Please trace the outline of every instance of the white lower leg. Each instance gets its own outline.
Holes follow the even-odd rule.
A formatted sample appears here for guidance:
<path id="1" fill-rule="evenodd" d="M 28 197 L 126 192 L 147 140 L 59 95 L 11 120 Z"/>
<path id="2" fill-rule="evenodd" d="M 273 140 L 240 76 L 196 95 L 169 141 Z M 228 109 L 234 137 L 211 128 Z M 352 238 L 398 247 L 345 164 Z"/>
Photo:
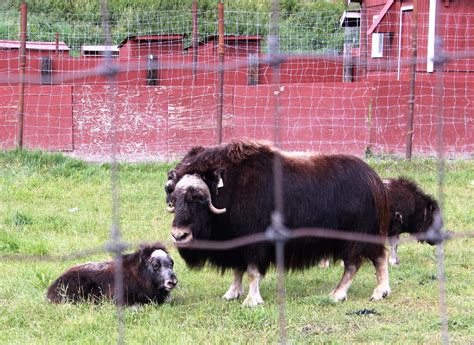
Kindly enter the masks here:
<path id="1" fill-rule="evenodd" d="M 391 265 L 399 265 L 399 261 L 397 253 L 398 244 L 399 240 L 399 236 L 389 239 L 390 249 L 390 254 L 389 261 Z"/>
<path id="2" fill-rule="evenodd" d="M 372 295 L 371 300 L 380 300 L 388 296 L 392 292 L 389 285 L 388 262 L 388 255 L 387 250 L 384 250 L 384 255 L 374 260 L 374 265 L 376 270 L 377 284 Z"/>
<path id="3" fill-rule="evenodd" d="M 344 268 L 344 272 L 343 276 L 341 280 L 336 287 L 332 290 L 329 297 L 335 301 L 343 301 L 347 299 L 347 292 L 352 282 L 355 275 L 360 268 L 361 264 L 350 264 L 345 263 Z"/>
<path id="4" fill-rule="evenodd" d="M 260 294 L 259 288 L 259 284 L 263 277 L 255 266 L 249 265 L 247 271 L 249 282 L 249 290 L 248 294 L 243 303 L 244 305 L 249 306 L 255 306 L 261 304 L 263 304 L 263 300 Z"/>
<path id="5" fill-rule="evenodd" d="M 244 271 L 238 269 L 234 269 L 233 272 L 233 281 L 226 293 L 223 295 L 223 299 L 230 301 L 231 300 L 237 299 L 242 296 L 243 292 L 242 278 L 244 273 Z"/>

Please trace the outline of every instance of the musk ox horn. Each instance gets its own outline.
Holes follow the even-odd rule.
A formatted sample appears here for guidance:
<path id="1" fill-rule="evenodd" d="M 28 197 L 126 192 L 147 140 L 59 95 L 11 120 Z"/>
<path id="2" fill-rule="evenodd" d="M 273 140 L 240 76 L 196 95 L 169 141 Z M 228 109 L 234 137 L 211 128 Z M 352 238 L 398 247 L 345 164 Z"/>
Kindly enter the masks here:
<path id="1" fill-rule="evenodd" d="M 211 211 L 212 212 L 216 214 L 222 214 L 226 212 L 226 208 L 219 209 L 217 208 L 213 205 L 211 200 L 209 200 L 209 208 Z"/>
<path id="2" fill-rule="evenodd" d="M 166 209 L 169 213 L 173 213 L 175 212 L 175 208 L 173 204 L 172 203 L 168 203 L 168 204 L 166 208 Z"/>

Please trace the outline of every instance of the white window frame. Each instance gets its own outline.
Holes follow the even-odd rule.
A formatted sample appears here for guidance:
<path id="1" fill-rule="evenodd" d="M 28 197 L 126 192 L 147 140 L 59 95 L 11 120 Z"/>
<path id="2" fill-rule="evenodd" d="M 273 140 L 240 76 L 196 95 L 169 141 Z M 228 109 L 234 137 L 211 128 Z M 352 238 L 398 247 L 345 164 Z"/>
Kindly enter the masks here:
<path id="1" fill-rule="evenodd" d="M 435 45 L 436 23 L 436 19 L 437 5 L 436 0 L 430 0 L 429 5 L 429 21 L 428 32 L 427 55 L 427 72 L 434 72 L 434 67 L 433 60 L 435 53 Z"/>
<path id="2" fill-rule="evenodd" d="M 384 33 L 372 33 L 372 42 L 371 57 L 374 58 L 379 58 L 383 57 L 384 49 Z"/>

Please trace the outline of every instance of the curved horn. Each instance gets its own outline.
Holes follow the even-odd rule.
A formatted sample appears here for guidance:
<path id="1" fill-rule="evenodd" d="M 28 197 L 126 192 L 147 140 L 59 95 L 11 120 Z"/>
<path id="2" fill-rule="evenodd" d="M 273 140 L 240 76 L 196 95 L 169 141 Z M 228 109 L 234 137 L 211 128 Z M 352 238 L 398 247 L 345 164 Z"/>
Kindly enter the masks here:
<path id="1" fill-rule="evenodd" d="M 173 213 L 175 212 L 175 208 L 173 204 L 172 203 L 168 203 L 168 204 L 166 208 L 166 209 L 169 213 Z"/>
<path id="2" fill-rule="evenodd" d="M 216 214 L 222 214 L 226 212 L 226 208 L 219 209 L 217 208 L 213 205 L 211 200 L 209 200 L 209 208 L 211 211 L 212 212 Z"/>

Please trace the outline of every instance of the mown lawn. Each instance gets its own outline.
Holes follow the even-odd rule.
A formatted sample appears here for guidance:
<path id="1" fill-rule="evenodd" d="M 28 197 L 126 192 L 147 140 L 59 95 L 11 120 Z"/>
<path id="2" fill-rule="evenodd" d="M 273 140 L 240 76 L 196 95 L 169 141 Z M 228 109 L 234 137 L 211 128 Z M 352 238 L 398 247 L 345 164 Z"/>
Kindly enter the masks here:
<path id="1" fill-rule="evenodd" d="M 110 166 L 85 163 L 56 154 L 11 151 L 0 153 L 0 315 L 0 344 L 117 343 L 116 309 L 112 304 L 52 305 L 45 300 L 45 292 L 50 282 L 72 264 L 110 258 L 108 253 L 100 253 L 73 260 L 12 259 L 10 255 L 65 255 L 106 245 L 110 231 L 112 203 L 110 177 Z M 382 302 L 368 301 L 375 283 L 373 267 L 364 265 L 350 289 L 347 302 L 335 304 L 326 297 L 340 277 L 342 269 L 338 264 L 326 269 L 317 268 L 289 274 L 286 280 L 287 343 L 440 343 L 439 296 L 435 247 L 410 242 L 399 247 L 401 266 L 390 270 L 392 295 Z M 224 302 L 221 298 L 231 281 L 231 275 L 207 269 L 196 271 L 187 269 L 174 248 L 170 248 L 176 263 L 175 268 L 180 282 L 172 302 L 161 306 L 151 305 L 125 309 L 125 342 L 134 344 L 245 343 L 274 343 L 278 341 L 278 311 L 275 270 L 270 271 L 260 288 L 266 304 L 252 309 L 242 307 L 240 301 Z M 163 187 L 170 164 L 134 164 L 119 167 L 120 225 L 124 241 L 131 243 L 160 240 L 168 241 L 171 216 L 165 212 Z M 448 242 L 445 248 L 450 342 L 460 344 L 474 343 L 474 239 L 457 239 Z M 474 231 L 474 161 L 447 161 L 446 168 L 444 214 L 446 228 L 457 232 Z M 413 178 L 429 193 L 437 196 L 437 164 L 435 160 L 416 159 L 411 162 L 372 159 L 368 162 L 384 177 L 403 175 Z M 373 310 L 376 315 L 357 315 L 353 313 L 365 309 Z"/>

